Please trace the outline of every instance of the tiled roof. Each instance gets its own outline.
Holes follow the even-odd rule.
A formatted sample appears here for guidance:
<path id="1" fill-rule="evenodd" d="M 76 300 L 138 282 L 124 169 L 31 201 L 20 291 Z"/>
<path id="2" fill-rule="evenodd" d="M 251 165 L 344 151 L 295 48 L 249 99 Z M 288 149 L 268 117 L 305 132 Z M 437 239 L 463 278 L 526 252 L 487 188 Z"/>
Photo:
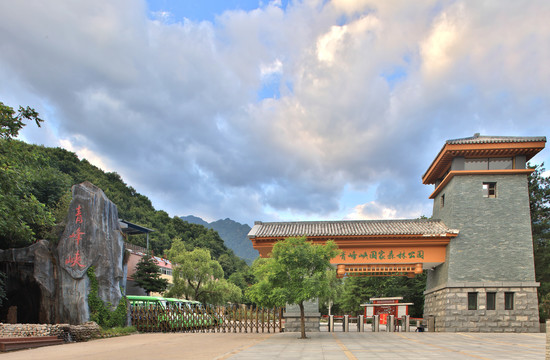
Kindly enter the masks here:
<path id="1" fill-rule="evenodd" d="M 361 235 L 365 236 L 386 235 L 421 235 L 430 236 L 451 233 L 458 233 L 458 230 L 450 229 L 440 220 L 432 220 L 419 219 L 415 220 L 365 220 L 343 221 L 325 221 L 303 222 L 256 222 L 254 226 L 248 234 L 248 238 L 261 237 L 287 237 L 310 236 L 356 236 Z"/>
<path id="2" fill-rule="evenodd" d="M 532 142 L 539 142 L 541 141 L 546 142 L 546 137 L 542 136 L 532 137 L 504 136 L 483 136 L 478 133 L 471 137 L 457 139 L 447 140 L 445 144 L 470 144 L 493 143 L 509 143 Z"/>
<path id="3" fill-rule="evenodd" d="M 532 137 L 510 136 L 483 136 L 478 133 L 471 137 L 457 139 L 447 140 L 442 148 L 422 177 L 424 184 L 433 184 L 446 173 L 450 166 L 453 158 L 459 156 L 472 158 L 479 157 L 512 157 L 518 155 L 524 155 L 528 161 L 545 147 L 546 137 L 542 136 Z"/>

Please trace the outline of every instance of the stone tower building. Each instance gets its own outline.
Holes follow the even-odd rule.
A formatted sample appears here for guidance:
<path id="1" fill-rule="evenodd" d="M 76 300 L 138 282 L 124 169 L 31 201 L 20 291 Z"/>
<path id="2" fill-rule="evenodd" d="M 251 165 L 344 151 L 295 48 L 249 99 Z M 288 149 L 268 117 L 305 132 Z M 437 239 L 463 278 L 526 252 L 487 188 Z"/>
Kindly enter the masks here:
<path id="1" fill-rule="evenodd" d="M 428 271 L 424 313 L 426 317 L 435 317 L 435 331 L 472 331 L 493 332 L 504 331 L 539 332 L 537 289 L 539 285 L 535 280 L 528 187 L 528 175 L 533 171 L 525 168 L 527 161 L 545 147 L 546 137 L 493 137 L 476 134 L 472 137 L 447 141 L 424 175 L 423 184 L 435 184 L 435 189 L 430 198 L 434 200 L 433 218 L 441 220 L 446 226 L 459 230 L 459 234 L 447 245 L 445 262 Z"/>

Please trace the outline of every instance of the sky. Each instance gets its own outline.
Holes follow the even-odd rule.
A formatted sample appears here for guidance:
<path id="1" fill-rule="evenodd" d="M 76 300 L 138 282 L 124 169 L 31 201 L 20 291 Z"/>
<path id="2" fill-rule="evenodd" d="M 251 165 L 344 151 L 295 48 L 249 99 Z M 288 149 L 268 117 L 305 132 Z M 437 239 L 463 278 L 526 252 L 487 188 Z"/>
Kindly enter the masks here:
<path id="1" fill-rule="evenodd" d="M 422 185 L 421 177 L 446 141 L 474 135 L 550 136 L 550 0 L 459 1 L 414 1 L 330 0 L 276 1 L 230 0 L 209 1 L 131 0 L 57 1 L 0 0 L 0 102 L 13 107 L 32 106 L 45 121 L 41 129 L 30 123 L 18 137 L 26 142 L 69 149 L 102 169 L 119 173 L 126 183 L 150 199 L 157 210 L 165 210 L 172 216 L 196 215 L 208 221 L 229 218 L 240 222 L 363 219 L 404 219 L 432 215 L 431 185 Z M 550 151 L 546 148 L 531 161 L 550 165 Z"/>

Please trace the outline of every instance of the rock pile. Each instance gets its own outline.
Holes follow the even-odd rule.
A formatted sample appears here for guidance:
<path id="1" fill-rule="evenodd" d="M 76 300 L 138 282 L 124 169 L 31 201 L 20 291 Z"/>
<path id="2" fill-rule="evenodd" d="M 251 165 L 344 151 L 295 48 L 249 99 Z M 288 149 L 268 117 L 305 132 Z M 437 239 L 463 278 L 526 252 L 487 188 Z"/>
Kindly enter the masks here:
<path id="1" fill-rule="evenodd" d="M 63 338 L 67 341 L 74 341 L 78 342 L 87 341 L 94 337 L 98 337 L 100 333 L 100 328 L 98 324 L 92 321 L 79 325 L 64 325 L 62 329 L 65 334 Z"/>

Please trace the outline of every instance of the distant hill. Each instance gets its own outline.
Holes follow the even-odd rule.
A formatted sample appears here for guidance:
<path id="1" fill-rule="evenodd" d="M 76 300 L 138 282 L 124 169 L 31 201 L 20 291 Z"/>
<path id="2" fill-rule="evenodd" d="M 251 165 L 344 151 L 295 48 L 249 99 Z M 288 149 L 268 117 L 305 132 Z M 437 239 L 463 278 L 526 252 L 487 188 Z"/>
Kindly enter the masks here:
<path id="1" fill-rule="evenodd" d="M 182 217 L 180 218 L 189 223 L 202 225 L 217 231 L 221 238 L 223 239 L 226 246 L 234 251 L 236 255 L 244 259 L 249 264 L 260 255 L 253 247 L 251 241 L 246 237 L 251 228 L 248 224 L 242 224 L 228 218 L 222 220 L 222 219 L 209 223 L 203 220 L 202 218 L 191 215 Z"/>

